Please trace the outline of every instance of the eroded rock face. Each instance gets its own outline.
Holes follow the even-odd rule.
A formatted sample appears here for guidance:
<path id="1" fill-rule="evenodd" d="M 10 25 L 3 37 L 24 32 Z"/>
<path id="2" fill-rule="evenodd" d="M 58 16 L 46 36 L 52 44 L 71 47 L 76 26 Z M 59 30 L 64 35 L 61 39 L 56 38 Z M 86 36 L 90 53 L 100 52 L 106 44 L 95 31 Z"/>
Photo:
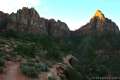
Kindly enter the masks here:
<path id="1" fill-rule="evenodd" d="M 53 19 L 47 20 L 49 19 L 41 18 L 37 12 L 34 8 L 30 8 L 30 9 L 26 7 L 22 7 L 24 8 L 18 10 L 16 13 L 6 14 L 2 12 L 0 12 L 0 30 L 3 30 L 3 28 L 6 30 L 13 30 L 19 32 L 25 32 L 37 34 L 44 35 L 49 35 L 53 37 L 64 37 L 69 36 L 69 34 L 70 32 L 68 27 L 66 23 L 59 21 L 61 20 L 56 21 Z"/>
<path id="2" fill-rule="evenodd" d="M 49 19 L 51 20 L 48 20 L 48 24 L 47 28 L 48 30 L 48 34 L 54 37 L 62 37 L 69 36 L 70 32 L 70 31 L 66 23 L 62 22 L 59 20 L 57 22 L 53 19 Z"/>
<path id="3" fill-rule="evenodd" d="M 70 32 L 69 28 L 68 28 L 67 24 L 61 21 L 60 20 L 56 21 L 53 19 L 47 20 L 49 19 L 41 18 L 37 12 L 34 8 L 29 8 L 31 9 L 24 7 L 23 8 L 17 11 L 17 13 L 11 13 L 10 15 L 2 12 L 0 12 L 0 31 L 13 30 L 17 31 L 18 32 L 26 32 L 31 33 L 45 35 L 43 34 L 58 38 L 69 36 L 70 36 L 70 34 L 74 35 L 75 33 L 75 35 L 86 34 L 97 32 L 118 32 L 119 30 L 117 25 L 112 21 L 104 16 L 104 14 L 99 10 L 96 11 L 95 15 L 91 18 L 90 22 L 83 26 L 79 29 L 73 32 Z"/>
<path id="4" fill-rule="evenodd" d="M 99 10 L 97 10 L 95 14 L 90 21 L 90 22 L 83 26 L 79 29 L 74 32 L 77 34 L 82 34 L 80 33 L 87 34 L 97 32 L 118 32 L 119 30 L 118 26 L 112 21 L 104 16 L 104 14 Z"/>
<path id="5" fill-rule="evenodd" d="M 47 34 L 54 37 L 58 37 L 56 38 L 61 37 L 68 36 L 69 34 L 69 29 L 67 25 L 65 23 L 58 20 L 57 22 L 53 19 L 47 20 L 49 19 L 42 18 L 40 17 L 34 8 L 29 9 L 25 7 L 24 8 L 17 11 L 17 13 L 13 13 L 9 15 L 9 22 L 7 26 L 8 31 L 10 29 L 21 32 L 27 32 L 41 34 Z"/>
<path id="6" fill-rule="evenodd" d="M 40 17 L 34 8 L 29 9 L 25 7 L 23 7 L 23 8 L 17 11 L 17 13 L 13 13 L 9 15 L 9 21 L 7 27 L 7 29 L 10 29 L 21 32 L 27 32 L 36 33 L 43 34 L 47 34 L 45 25 L 45 21 L 42 19 Z"/>

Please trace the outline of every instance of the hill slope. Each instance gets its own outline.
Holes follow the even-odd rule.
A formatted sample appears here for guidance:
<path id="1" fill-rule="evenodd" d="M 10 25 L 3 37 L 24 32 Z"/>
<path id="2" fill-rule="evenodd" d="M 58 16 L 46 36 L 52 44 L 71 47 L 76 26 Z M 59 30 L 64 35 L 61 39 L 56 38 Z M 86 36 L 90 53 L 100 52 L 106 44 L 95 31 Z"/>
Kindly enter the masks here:
<path id="1" fill-rule="evenodd" d="M 69 29 L 65 23 L 58 20 L 57 22 L 53 19 L 48 20 L 48 19 L 41 18 L 38 14 L 32 7 L 31 9 L 25 8 L 21 9 L 23 10 L 18 10 L 17 13 L 8 14 L 1 12 L 0 13 L 0 80 L 29 80 L 33 79 L 42 80 L 89 80 L 90 78 L 97 77 L 109 77 L 120 76 L 120 64 L 119 66 L 120 58 L 119 60 L 120 54 L 120 33 L 118 28 L 115 23 L 106 18 L 105 17 L 102 12 L 98 10 L 95 15 L 90 21 L 91 22 L 76 31 L 72 32 Z"/>

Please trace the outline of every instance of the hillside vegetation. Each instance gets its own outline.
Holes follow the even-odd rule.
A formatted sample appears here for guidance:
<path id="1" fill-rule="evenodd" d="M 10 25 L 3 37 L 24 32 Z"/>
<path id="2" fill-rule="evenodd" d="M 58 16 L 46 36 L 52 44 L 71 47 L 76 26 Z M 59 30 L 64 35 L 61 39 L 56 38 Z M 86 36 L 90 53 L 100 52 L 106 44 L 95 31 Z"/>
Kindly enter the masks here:
<path id="1" fill-rule="evenodd" d="M 71 54 L 76 57 L 79 61 L 80 62 L 76 64 L 72 63 L 74 69 L 68 68 L 67 72 L 65 74 L 68 80 L 82 80 L 86 78 L 87 80 L 89 77 L 98 76 L 106 76 L 109 74 L 111 74 L 113 76 L 119 76 L 120 67 L 119 63 L 120 61 L 119 56 L 120 58 L 120 42 L 119 44 L 120 38 L 120 33 L 107 33 L 88 35 L 84 35 L 77 37 L 72 37 L 60 39 L 55 38 L 47 36 L 43 36 L 25 33 L 18 33 L 14 31 L 8 31 L 10 32 L 6 32 L 0 33 L 0 71 L 3 72 L 4 64 L 5 66 L 5 61 L 9 60 L 14 61 L 20 61 L 21 63 L 21 72 L 27 76 L 32 77 L 36 77 L 42 72 L 46 72 L 50 66 L 56 63 L 62 62 L 63 57 L 67 55 Z M 69 74 L 67 73 L 70 72 Z M 75 74 L 77 75 L 72 75 Z"/>

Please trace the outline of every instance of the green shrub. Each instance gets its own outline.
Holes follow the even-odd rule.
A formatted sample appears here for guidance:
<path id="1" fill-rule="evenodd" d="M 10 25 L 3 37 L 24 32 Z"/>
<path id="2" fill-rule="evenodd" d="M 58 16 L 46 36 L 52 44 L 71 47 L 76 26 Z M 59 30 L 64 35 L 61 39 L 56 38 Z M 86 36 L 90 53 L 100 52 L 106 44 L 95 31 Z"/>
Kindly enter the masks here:
<path id="1" fill-rule="evenodd" d="M 20 67 L 22 73 L 27 76 L 33 78 L 39 77 L 38 76 L 38 75 L 41 71 L 41 65 L 34 62 L 29 62 L 25 63 L 22 63 Z"/>
<path id="2" fill-rule="evenodd" d="M 23 56 L 27 57 L 25 56 L 30 57 L 34 57 L 35 56 L 34 52 L 35 50 L 35 46 L 30 44 L 29 46 L 27 43 L 23 43 L 25 44 L 19 44 L 15 49 L 15 50 L 18 54 L 19 55 Z"/>
<path id="3" fill-rule="evenodd" d="M 5 54 L 1 52 L 0 53 L 0 72 L 3 72 L 4 67 L 5 63 Z"/>
<path id="4" fill-rule="evenodd" d="M 48 53 L 46 55 L 47 58 L 55 60 L 54 59 L 56 60 L 60 60 L 61 58 L 61 54 L 62 54 L 58 49 L 52 48 L 50 49 L 48 49 Z"/>
<path id="5" fill-rule="evenodd" d="M 82 80 L 82 78 L 81 73 L 80 73 L 74 69 L 68 67 L 66 71 L 65 69 L 65 74 L 67 79 L 70 80 Z"/>
<path id="6" fill-rule="evenodd" d="M 13 30 L 8 30 L 8 31 L 1 33 L 4 35 L 0 35 L 8 38 L 12 37 L 13 38 L 18 38 L 18 32 Z"/>
<path id="7" fill-rule="evenodd" d="M 48 80 L 56 80 L 56 79 L 52 77 L 48 77 Z"/>

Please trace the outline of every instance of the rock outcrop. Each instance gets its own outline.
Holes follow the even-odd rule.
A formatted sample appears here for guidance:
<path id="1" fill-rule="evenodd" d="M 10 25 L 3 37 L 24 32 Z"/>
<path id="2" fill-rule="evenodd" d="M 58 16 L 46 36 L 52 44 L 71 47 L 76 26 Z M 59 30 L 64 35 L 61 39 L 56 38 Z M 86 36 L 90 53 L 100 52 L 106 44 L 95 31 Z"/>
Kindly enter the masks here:
<path id="1" fill-rule="evenodd" d="M 69 36 L 70 32 L 70 31 L 66 23 L 62 22 L 59 20 L 57 22 L 53 19 L 52 19 L 48 20 L 47 24 L 48 23 L 47 27 L 48 31 L 47 29 L 49 35 L 53 36 L 54 37 L 62 37 Z"/>
<path id="2" fill-rule="evenodd" d="M 46 33 L 45 21 L 42 19 L 41 19 L 39 15 L 36 11 L 35 9 L 34 11 L 34 8 L 29 9 L 25 7 L 23 7 L 23 8 L 17 11 L 17 13 L 14 13 L 10 14 L 8 19 L 9 21 L 8 22 L 7 29 L 9 30 L 10 29 L 20 32 L 28 32 L 42 34 L 46 34 L 47 32 Z"/>
<path id="3" fill-rule="evenodd" d="M 0 31 L 13 30 L 19 32 L 26 32 L 36 34 L 44 35 L 48 35 L 53 37 L 58 38 L 69 36 L 70 36 L 70 32 L 73 35 L 87 34 L 97 32 L 118 32 L 119 30 L 117 25 L 112 21 L 104 16 L 104 14 L 99 10 L 96 11 L 95 15 L 91 18 L 90 22 L 83 26 L 79 29 L 75 31 L 71 32 L 70 31 L 66 23 L 65 23 L 61 21 L 60 20 L 56 21 L 53 19 L 48 19 L 50 20 L 43 18 L 42 19 L 34 8 L 29 8 L 31 9 L 24 7 L 23 8 L 17 11 L 17 13 L 11 13 L 10 15 L 2 12 L 0 12 Z"/>
<path id="4" fill-rule="evenodd" d="M 65 23 L 60 21 L 61 20 L 56 21 L 53 19 L 47 20 L 49 19 L 41 18 L 37 12 L 34 8 L 30 8 L 30 9 L 26 7 L 23 7 L 23 8 L 17 11 L 17 13 L 6 14 L 2 12 L 0 12 L 0 31 L 4 30 L 2 29 L 9 30 L 13 30 L 19 32 L 26 32 L 36 34 L 45 35 L 49 35 L 53 37 L 58 37 L 56 38 L 62 37 L 69 36 L 70 32 L 68 27 L 66 23 L 65 25 Z"/>
<path id="5" fill-rule="evenodd" d="M 95 14 L 90 21 L 90 22 L 83 26 L 79 29 L 74 32 L 74 33 L 78 35 L 81 34 L 87 34 L 97 32 L 118 32 L 119 30 L 118 26 L 112 21 L 104 16 L 104 14 L 99 10 L 97 10 Z"/>

